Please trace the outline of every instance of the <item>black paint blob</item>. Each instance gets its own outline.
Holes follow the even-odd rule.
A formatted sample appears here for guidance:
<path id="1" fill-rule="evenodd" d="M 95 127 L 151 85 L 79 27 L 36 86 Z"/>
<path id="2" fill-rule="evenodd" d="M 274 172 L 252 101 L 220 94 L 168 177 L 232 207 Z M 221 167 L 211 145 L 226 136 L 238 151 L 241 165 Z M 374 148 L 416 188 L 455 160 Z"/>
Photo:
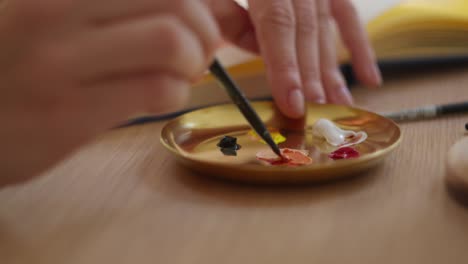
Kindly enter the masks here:
<path id="1" fill-rule="evenodd" d="M 229 136 L 224 136 L 219 142 L 217 145 L 220 149 L 223 154 L 227 156 L 237 156 L 237 150 L 238 150 L 242 147 L 238 144 L 237 143 L 237 138 Z"/>

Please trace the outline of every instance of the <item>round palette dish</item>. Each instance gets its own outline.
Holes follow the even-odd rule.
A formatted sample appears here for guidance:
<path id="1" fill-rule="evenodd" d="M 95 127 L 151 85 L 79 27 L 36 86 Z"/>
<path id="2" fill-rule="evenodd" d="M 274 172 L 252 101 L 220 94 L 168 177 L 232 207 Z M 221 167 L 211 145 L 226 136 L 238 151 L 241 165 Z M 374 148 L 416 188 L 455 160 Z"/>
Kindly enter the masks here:
<path id="1" fill-rule="evenodd" d="M 161 132 L 161 142 L 167 149 L 173 153 L 177 160 L 188 167 L 205 175 L 245 182 L 270 184 L 316 182 L 352 176 L 376 165 L 380 162 L 398 146 L 401 140 L 401 132 L 398 126 L 392 121 L 374 113 L 346 106 L 327 104 L 307 104 L 307 113 L 306 118 L 299 120 L 288 119 L 281 115 L 272 102 L 268 101 L 251 103 L 268 128 L 279 131 L 286 139 L 278 147 L 306 150 L 312 159 L 312 163 L 308 165 L 295 167 L 267 165 L 256 159 L 257 152 L 268 150 L 268 146 L 252 135 L 251 128 L 237 108 L 232 104 L 221 105 L 205 108 L 188 113 L 168 122 Z M 352 146 L 361 154 L 358 158 L 339 160 L 330 159 L 329 154 L 338 148 L 330 145 L 323 139 L 314 137 L 312 133 L 312 126 L 320 118 L 329 119 L 342 129 L 367 132 L 368 139 L 358 145 Z M 238 143 L 241 147 L 235 155 L 225 155 L 217 145 L 224 136 L 230 136 L 236 138 Z"/>

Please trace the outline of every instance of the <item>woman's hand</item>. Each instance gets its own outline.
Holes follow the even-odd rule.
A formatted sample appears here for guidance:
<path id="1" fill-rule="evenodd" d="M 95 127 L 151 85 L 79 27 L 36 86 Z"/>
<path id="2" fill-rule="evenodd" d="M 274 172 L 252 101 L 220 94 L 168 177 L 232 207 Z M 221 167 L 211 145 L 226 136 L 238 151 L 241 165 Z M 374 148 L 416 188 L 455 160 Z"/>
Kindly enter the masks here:
<path id="1" fill-rule="evenodd" d="M 340 104 L 352 104 L 352 99 L 345 82 L 339 70 L 337 62 L 335 36 L 332 25 L 333 20 L 337 25 L 344 42 L 349 50 L 352 57 L 352 62 L 358 79 L 366 85 L 375 87 L 381 84 L 380 72 L 376 66 L 373 51 L 367 39 L 366 32 L 361 24 L 357 13 L 350 0 L 248 0 L 250 17 L 255 29 L 256 38 L 267 69 L 267 75 L 274 99 L 282 112 L 291 117 L 296 118 L 302 116 L 304 112 L 304 100 L 321 103 L 329 102 Z M 245 27 L 244 34 L 240 34 L 236 43 L 251 50 L 259 49 L 253 42 L 252 28 Z M 243 24 L 248 25 L 248 21 Z"/>
<path id="2" fill-rule="evenodd" d="M 82 144 L 92 139 L 100 133 L 138 113 L 167 111 L 182 105 L 187 98 L 191 81 L 202 74 L 211 60 L 213 52 L 222 41 L 221 33 L 214 15 L 203 2 L 190 0 L 130 0 L 99 1 L 91 0 L 17 0 L 4 2 L 0 9 L 0 78 L 1 82 L 0 113 L 2 124 L 0 135 L 2 150 L 0 158 L 0 173 L 3 183 L 25 179 L 43 171 Z"/>

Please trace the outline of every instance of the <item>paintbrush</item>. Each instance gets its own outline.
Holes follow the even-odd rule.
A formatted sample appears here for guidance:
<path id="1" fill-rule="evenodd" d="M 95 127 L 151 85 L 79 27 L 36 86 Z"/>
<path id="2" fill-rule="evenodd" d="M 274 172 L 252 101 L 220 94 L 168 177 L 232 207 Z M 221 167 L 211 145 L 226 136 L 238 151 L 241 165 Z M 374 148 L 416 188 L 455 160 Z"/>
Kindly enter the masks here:
<path id="1" fill-rule="evenodd" d="M 229 96 L 234 104 L 235 104 L 251 126 L 256 132 L 271 148 L 279 157 L 283 157 L 277 144 L 275 143 L 266 127 L 254 109 L 251 105 L 249 101 L 243 93 L 238 87 L 221 64 L 216 58 L 210 67 L 210 71 L 216 78 L 220 83 L 221 86 L 225 88 Z"/>
<path id="2" fill-rule="evenodd" d="M 413 121 L 426 119 L 430 119 L 451 114 L 468 113 L 468 102 L 461 102 L 457 103 L 438 105 L 432 105 L 411 109 L 395 112 L 386 113 L 382 113 L 383 116 L 396 121 Z"/>

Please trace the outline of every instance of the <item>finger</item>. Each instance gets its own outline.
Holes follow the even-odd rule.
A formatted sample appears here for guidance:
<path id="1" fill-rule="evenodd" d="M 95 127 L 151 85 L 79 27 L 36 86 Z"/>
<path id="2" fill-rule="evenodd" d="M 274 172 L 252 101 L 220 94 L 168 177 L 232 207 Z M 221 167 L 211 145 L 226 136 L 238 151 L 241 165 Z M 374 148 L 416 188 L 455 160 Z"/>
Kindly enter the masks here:
<path id="1" fill-rule="evenodd" d="M 380 86 L 382 82 L 381 74 L 376 64 L 373 50 L 369 42 L 365 29 L 360 21 L 358 14 L 352 3 L 348 0 L 331 0 L 331 6 L 332 14 L 339 28 L 344 43 L 351 53 L 353 67 L 359 80 L 369 86 Z"/>
<path id="2" fill-rule="evenodd" d="M 112 1 L 112 5 L 105 4 L 108 8 L 103 7 L 94 11 L 91 17 L 96 24 L 101 25 L 107 25 L 111 23 L 125 23 L 133 19 L 140 19 L 162 14 L 172 14 L 178 17 L 199 36 L 207 53 L 211 54 L 214 50 L 221 42 L 221 34 L 216 21 L 207 6 L 200 1 L 186 0 L 158 1 L 139 0 L 135 1 L 120 0 Z"/>
<path id="3" fill-rule="evenodd" d="M 307 100 L 320 103 L 325 103 L 325 96 L 322 84 L 321 83 L 320 68 L 319 39 L 319 25 L 317 8 L 315 0 L 293 0 L 297 22 L 296 42 L 297 52 L 300 67 L 301 77 L 304 93 Z"/>
<path id="4" fill-rule="evenodd" d="M 168 11 L 168 9 L 174 10 L 177 9 L 170 6 L 178 7 L 182 7 L 191 3 L 189 2 L 198 2 L 200 1 L 182 0 L 161 1 L 149 0 L 136 0 L 132 1 L 124 0 L 115 0 L 111 3 L 104 1 L 83 0 L 85 1 L 81 1 L 81 6 L 76 9 L 82 13 L 87 14 L 90 21 L 98 23 L 109 23 L 121 20 L 125 20 L 137 17 L 146 16 L 150 16 L 158 13 Z"/>
<path id="5" fill-rule="evenodd" d="M 333 103 L 350 105 L 353 101 L 345 82 L 344 78 L 339 70 L 338 66 L 335 41 L 332 28 L 329 1 L 327 0 L 317 0 L 318 8 L 318 14 L 320 42 L 321 79 L 326 93 L 327 101 Z"/>
<path id="6" fill-rule="evenodd" d="M 107 28 L 96 30 L 90 34 L 84 35 L 82 40 L 76 44 L 80 50 L 79 57 L 75 57 L 77 72 L 82 74 L 81 78 L 88 79 L 98 78 L 98 77 L 144 70 L 164 70 L 188 78 L 192 78 L 203 72 L 206 59 L 206 55 L 197 37 L 179 20 L 172 16 L 159 16 L 132 22 Z"/>
<path id="7" fill-rule="evenodd" d="M 75 15 L 75 11 L 78 6 L 78 1 L 70 0 L 56 1 L 58 0 L 45 0 L 41 1 L 21 0 L 10 1 L 6 0 L 0 0 L 0 9 L 2 20 L 2 31 L 7 30 L 13 30 L 8 34 L 25 34 L 29 38 L 36 35 L 42 37 L 49 35 L 54 35 L 62 34 L 64 30 L 76 29 L 77 25 L 73 18 Z M 5 23 L 11 23 L 8 27 Z"/>
<path id="8" fill-rule="evenodd" d="M 256 0 L 250 2 L 250 11 L 256 29 L 257 37 L 264 60 L 266 64 L 267 75 L 274 99 L 282 113 L 292 118 L 298 118 L 303 116 L 304 112 L 304 96 L 301 87 L 301 83 L 296 54 L 296 47 L 295 43 L 296 35 L 296 22 L 292 3 L 290 1 L 278 0 Z"/>
<path id="9" fill-rule="evenodd" d="M 135 114 L 148 113 L 159 113 L 171 111 L 179 109 L 187 102 L 190 92 L 190 83 L 172 74 L 157 72 L 141 72 L 141 73 L 129 75 L 124 75 L 95 83 L 87 87 L 87 91 L 90 93 L 89 98 L 95 101 L 89 104 L 89 108 L 94 112 L 90 117 L 95 123 L 110 122 L 110 126 L 126 120 Z"/>
<path id="10" fill-rule="evenodd" d="M 254 53 L 258 53 L 259 49 L 253 24 L 250 18 L 247 10 L 246 10 L 235 2 L 231 0 L 205 0 L 206 4 L 211 10 L 217 20 L 224 38 L 241 48 Z"/>

